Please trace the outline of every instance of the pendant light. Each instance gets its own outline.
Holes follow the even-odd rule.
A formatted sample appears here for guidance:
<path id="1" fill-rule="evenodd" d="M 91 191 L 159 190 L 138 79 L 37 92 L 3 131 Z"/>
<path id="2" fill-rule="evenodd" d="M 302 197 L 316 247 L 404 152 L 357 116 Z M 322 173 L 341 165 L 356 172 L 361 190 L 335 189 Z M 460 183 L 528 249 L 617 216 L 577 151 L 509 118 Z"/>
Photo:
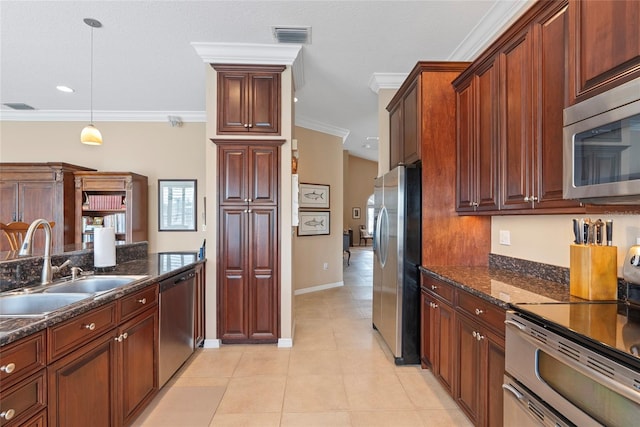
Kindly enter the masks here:
<path id="1" fill-rule="evenodd" d="M 81 143 L 89 145 L 102 145 L 102 136 L 100 132 L 93 124 L 93 28 L 99 28 L 103 25 L 99 21 L 91 18 L 84 18 L 84 23 L 91 27 L 91 44 L 90 73 L 90 109 L 91 113 L 90 120 L 90 124 L 83 129 L 81 133 Z"/>

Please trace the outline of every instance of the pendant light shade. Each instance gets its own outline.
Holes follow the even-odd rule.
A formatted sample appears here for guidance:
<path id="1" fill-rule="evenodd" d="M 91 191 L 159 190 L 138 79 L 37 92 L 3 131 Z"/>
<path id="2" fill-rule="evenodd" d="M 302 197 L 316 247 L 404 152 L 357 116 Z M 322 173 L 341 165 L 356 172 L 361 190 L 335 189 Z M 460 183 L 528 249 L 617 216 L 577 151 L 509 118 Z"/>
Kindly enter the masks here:
<path id="1" fill-rule="evenodd" d="M 89 124 L 82 130 L 81 135 L 81 143 L 89 145 L 102 145 L 102 136 L 100 132 L 93 124 Z"/>
<path id="2" fill-rule="evenodd" d="M 98 21 L 91 18 L 85 18 L 83 21 L 89 26 L 91 27 L 91 46 L 90 69 L 90 124 L 83 129 L 81 133 L 81 143 L 89 145 L 102 145 L 102 136 L 100 132 L 93 124 L 93 28 L 99 28 L 103 25 Z"/>

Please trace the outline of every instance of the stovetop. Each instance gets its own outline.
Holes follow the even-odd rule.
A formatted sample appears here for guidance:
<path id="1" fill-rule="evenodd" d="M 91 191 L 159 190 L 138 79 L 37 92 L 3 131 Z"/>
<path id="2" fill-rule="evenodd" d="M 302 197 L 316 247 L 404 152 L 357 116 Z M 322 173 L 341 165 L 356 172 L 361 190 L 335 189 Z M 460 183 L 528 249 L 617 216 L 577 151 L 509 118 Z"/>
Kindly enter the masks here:
<path id="1" fill-rule="evenodd" d="M 526 304 L 516 304 L 515 307 L 520 311 L 534 315 L 544 321 L 552 322 L 566 332 L 579 339 L 584 337 L 594 345 L 603 347 L 606 353 L 616 353 L 624 357 L 632 356 L 635 366 L 640 360 L 640 307 L 621 302 L 595 302 Z"/>

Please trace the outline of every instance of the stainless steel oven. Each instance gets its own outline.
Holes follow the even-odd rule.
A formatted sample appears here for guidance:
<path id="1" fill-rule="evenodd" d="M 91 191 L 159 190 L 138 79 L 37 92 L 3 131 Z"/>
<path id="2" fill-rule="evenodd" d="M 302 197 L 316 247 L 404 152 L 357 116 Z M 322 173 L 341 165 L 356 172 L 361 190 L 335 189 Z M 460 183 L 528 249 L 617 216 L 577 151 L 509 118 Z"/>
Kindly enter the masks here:
<path id="1" fill-rule="evenodd" d="M 579 199 L 592 203 L 618 203 L 631 204 L 640 202 L 640 79 L 636 79 L 570 107 L 564 110 L 563 159 L 563 172 L 564 176 L 563 197 L 569 199 Z"/>
<path id="2" fill-rule="evenodd" d="M 506 345 L 505 368 L 507 375 L 528 390 L 540 403 L 544 401 L 551 414 L 562 415 L 568 423 L 580 426 L 624 426 L 637 425 L 640 414 L 640 371 L 606 354 L 606 356 L 587 344 L 552 329 L 550 325 L 516 311 L 507 311 L 505 343 Z M 505 415 L 513 409 L 513 404 L 505 398 Z M 504 391 L 509 391 L 507 381 Z"/>

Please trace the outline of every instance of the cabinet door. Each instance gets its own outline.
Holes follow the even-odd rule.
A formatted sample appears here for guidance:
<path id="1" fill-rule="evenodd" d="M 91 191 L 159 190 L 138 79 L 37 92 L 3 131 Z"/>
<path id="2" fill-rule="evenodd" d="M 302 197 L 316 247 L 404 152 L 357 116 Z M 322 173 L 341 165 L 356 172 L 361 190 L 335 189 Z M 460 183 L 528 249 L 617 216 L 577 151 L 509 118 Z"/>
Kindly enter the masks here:
<path id="1" fill-rule="evenodd" d="M 402 102 L 398 102 L 394 108 L 390 112 L 390 156 L 389 161 L 390 165 L 390 169 L 392 169 L 402 162 L 403 154 L 402 152 L 403 148 L 403 117 Z"/>
<path id="2" fill-rule="evenodd" d="M 158 388 L 157 362 L 158 358 L 157 349 L 158 311 L 156 306 L 126 323 L 119 328 L 119 335 L 124 338 L 117 344 L 120 356 L 120 369 L 119 376 L 122 386 L 120 398 L 121 405 L 121 421 L 122 425 L 128 425 L 143 408 L 148 401 L 154 396 Z"/>
<path id="3" fill-rule="evenodd" d="M 497 108 L 498 90 L 498 61 L 495 60 L 477 74 L 477 90 L 474 105 L 476 111 L 478 128 L 474 133 L 477 139 L 475 144 L 474 177 L 476 181 L 476 196 L 477 210 L 498 210 L 497 178 L 498 168 L 497 164 L 498 156 Z"/>
<path id="4" fill-rule="evenodd" d="M 249 98 L 248 91 L 250 87 L 248 83 L 249 75 L 245 72 L 235 72 L 228 71 L 224 72 L 218 72 L 218 87 L 217 122 L 218 133 L 235 133 L 240 132 L 245 133 L 248 129 L 248 119 L 247 115 Z"/>
<path id="5" fill-rule="evenodd" d="M 248 183 L 248 148 L 244 145 L 225 145 L 218 148 L 218 160 L 219 166 L 218 170 L 219 204 L 242 204 L 247 202 L 248 195 L 247 191 Z"/>
<path id="6" fill-rule="evenodd" d="M 529 200 L 533 195 L 532 182 L 533 152 L 531 106 L 532 75 L 531 52 L 531 39 L 530 32 L 526 31 L 509 44 L 499 55 L 501 80 L 499 121 L 501 126 L 500 133 L 501 165 L 501 186 L 500 209 L 526 209 L 531 207 Z"/>
<path id="7" fill-rule="evenodd" d="M 437 377 L 448 392 L 453 395 L 455 375 L 455 362 L 454 358 L 455 352 L 455 343 L 454 339 L 455 325 L 454 309 L 450 306 L 440 300 L 434 299 L 434 316 L 438 317 L 433 326 L 438 328 L 432 331 L 435 342 L 434 352 L 436 353 L 435 358 L 438 364 L 437 371 Z"/>
<path id="8" fill-rule="evenodd" d="M 479 425 L 480 413 L 480 406 L 479 383 L 481 379 L 481 346 L 476 337 L 480 328 L 477 323 L 468 319 L 463 315 L 458 315 L 456 322 L 456 330 L 455 334 L 457 341 L 457 366 L 458 370 L 457 385 L 455 389 L 455 399 L 459 405 L 466 413 L 474 425 Z"/>
<path id="9" fill-rule="evenodd" d="M 421 127 L 422 121 L 421 110 L 421 77 L 418 77 L 408 89 L 402 100 L 403 108 L 403 146 L 402 159 L 404 164 L 413 164 L 421 159 Z"/>
<path id="10" fill-rule="evenodd" d="M 249 148 L 249 180 L 248 178 L 249 186 L 248 194 L 250 199 L 250 204 L 261 204 L 274 205 L 278 203 L 279 152 L 279 148 L 271 146 L 253 146 Z"/>
<path id="11" fill-rule="evenodd" d="M 56 190 L 56 182 L 22 182 L 19 186 L 19 203 L 20 221 L 30 223 L 36 219 L 43 218 L 49 221 L 56 221 L 56 207 L 57 203 Z"/>
<path id="12" fill-rule="evenodd" d="M 570 41 L 569 52 L 571 53 L 570 74 L 571 104 L 575 103 L 640 75 L 640 32 L 638 28 L 640 20 L 640 4 L 637 0 L 585 1 L 571 0 L 569 5 L 570 23 Z"/>
<path id="13" fill-rule="evenodd" d="M 194 336 L 194 346 L 199 347 L 204 342 L 205 336 L 205 305 L 206 269 L 205 265 L 200 264 L 196 266 L 195 287 L 195 313 Z"/>
<path id="14" fill-rule="evenodd" d="M 250 89 L 248 93 L 250 97 L 248 113 L 248 128 L 249 132 L 275 134 L 279 134 L 280 112 L 280 73 L 253 73 L 249 75 Z"/>
<path id="15" fill-rule="evenodd" d="M 278 331 L 278 294 L 277 267 L 276 263 L 278 258 L 277 207 L 251 207 L 249 215 L 249 257 L 250 279 L 248 301 L 249 327 L 249 337 L 253 340 L 277 341 Z"/>
<path id="16" fill-rule="evenodd" d="M 117 382 L 115 369 L 116 363 L 116 348 L 115 333 L 108 333 L 52 364 L 48 368 L 48 404 L 49 426 L 76 426 L 109 427 L 117 425 L 114 412 L 115 408 Z"/>
<path id="17" fill-rule="evenodd" d="M 484 420 L 484 425 L 494 427 L 499 427 L 503 425 L 503 394 L 502 385 L 504 380 L 505 366 L 505 344 L 503 338 L 488 331 L 485 331 L 481 338 L 482 352 L 482 359 L 481 363 L 483 375 L 481 382 L 480 394 L 483 398 Z"/>
<path id="18" fill-rule="evenodd" d="M 474 156 L 474 145 L 476 141 L 475 133 L 474 96 L 475 81 L 473 77 L 465 86 L 458 90 L 456 94 L 457 114 L 457 160 L 456 171 L 457 175 L 456 204 L 456 210 L 461 212 L 474 210 L 474 204 L 476 200 L 476 180 L 474 175 L 475 171 Z"/>
<path id="19" fill-rule="evenodd" d="M 424 291 L 421 291 L 421 298 L 421 360 L 423 368 L 430 368 L 434 370 L 435 363 L 433 350 L 434 340 L 433 331 L 435 320 L 433 314 L 433 297 Z"/>
<path id="20" fill-rule="evenodd" d="M 247 207 L 221 207 L 219 218 L 219 237 L 218 245 L 219 251 L 218 264 L 219 268 L 218 277 L 218 335 L 222 340 L 229 339 L 247 339 L 249 335 L 247 327 L 248 275 L 247 269 L 248 262 L 246 249 L 248 240 L 247 233 Z"/>
<path id="21" fill-rule="evenodd" d="M 0 222 L 7 223 L 15 221 L 18 221 L 19 216 L 18 207 L 18 182 L 8 181 L 2 181 L 0 184 Z"/>
<path id="22" fill-rule="evenodd" d="M 566 79 L 566 67 L 565 54 L 567 50 L 568 30 L 568 8 L 565 2 L 559 9 L 555 8 L 549 13 L 533 24 L 535 40 L 534 91 L 537 95 L 534 114 L 535 149 L 534 194 L 539 200 L 533 206 L 541 208 L 577 207 L 581 204 L 577 200 L 563 200 L 563 129 L 563 111 L 567 96 Z"/>

